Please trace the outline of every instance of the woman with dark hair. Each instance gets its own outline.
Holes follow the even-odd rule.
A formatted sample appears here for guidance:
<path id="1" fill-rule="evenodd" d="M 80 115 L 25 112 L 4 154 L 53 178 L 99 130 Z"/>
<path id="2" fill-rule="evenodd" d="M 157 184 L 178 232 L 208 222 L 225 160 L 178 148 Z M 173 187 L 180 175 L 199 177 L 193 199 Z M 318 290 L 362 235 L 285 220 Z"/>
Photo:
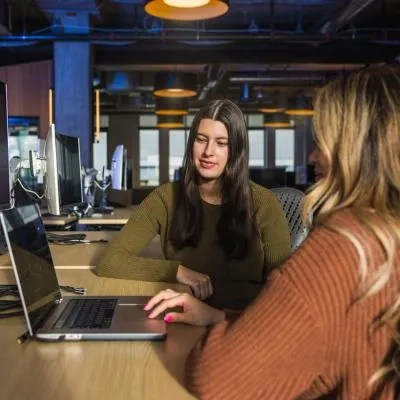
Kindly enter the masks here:
<path id="1" fill-rule="evenodd" d="M 400 380 L 400 99 L 400 67 L 381 66 L 365 68 L 330 82 L 320 89 L 315 99 L 314 130 L 317 148 L 310 159 L 318 168 L 318 181 L 306 195 L 303 208 L 304 220 L 312 224 L 312 229 L 306 241 L 285 263 L 271 273 L 267 283 L 256 300 L 233 322 L 226 319 L 225 312 L 209 306 L 188 294 L 182 294 L 169 290 L 160 292 L 145 307 L 151 319 L 170 308 L 180 307 L 182 312 L 168 311 L 163 319 L 168 322 L 184 322 L 203 326 L 214 325 L 193 349 L 186 367 L 188 388 L 200 399 L 285 399 L 314 399 L 379 400 L 394 399 L 395 382 Z"/>
<path id="2" fill-rule="evenodd" d="M 183 164 L 183 173 L 179 182 L 164 184 L 154 190 L 133 212 L 128 222 L 108 247 L 97 268 L 98 275 L 111 277 L 150 281 L 180 282 L 190 286 L 195 296 L 218 308 L 243 309 L 254 299 L 262 287 L 270 270 L 279 265 L 291 254 L 290 239 L 287 222 L 280 204 L 272 192 L 250 181 L 248 168 L 249 154 L 248 134 L 243 115 L 239 108 L 230 100 L 215 100 L 203 107 L 196 115 L 191 127 Z M 160 237 L 165 260 L 148 259 L 139 256 L 140 252 L 158 233 Z"/>

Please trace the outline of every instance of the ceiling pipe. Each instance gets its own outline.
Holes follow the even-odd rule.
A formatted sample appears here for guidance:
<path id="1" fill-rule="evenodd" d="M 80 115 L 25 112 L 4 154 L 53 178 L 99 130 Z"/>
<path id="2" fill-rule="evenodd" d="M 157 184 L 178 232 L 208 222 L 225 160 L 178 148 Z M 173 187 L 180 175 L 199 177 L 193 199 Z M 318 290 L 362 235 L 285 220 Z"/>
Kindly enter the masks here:
<path id="1" fill-rule="evenodd" d="M 0 36 L 0 41 L 24 41 L 28 40 L 41 41 L 108 41 L 112 42 L 125 41 L 155 40 L 170 41 L 192 40 L 195 42 L 207 39 L 212 40 L 219 41 L 223 39 L 228 40 L 249 40 L 253 42 L 257 40 L 270 40 L 274 42 L 282 41 L 289 42 L 305 42 L 309 43 L 326 42 L 326 38 L 322 35 L 296 35 L 278 34 L 274 35 L 268 34 L 256 34 L 226 32 L 223 28 L 220 30 L 215 30 L 211 33 L 204 32 L 200 33 L 189 30 L 187 32 L 179 33 L 166 31 L 164 35 L 155 35 L 146 31 L 124 33 L 112 32 L 105 34 L 94 33 L 77 35 L 68 33 L 57 33 L 37 35 L 37 34 Z"/>
<path id="2" fill-rule="evenodd" d="M 210 64 L 207 68 L 207 81 L 200 91 L 198 98 L 199 101 L 203 101 L 207 97 L 208 93 L 211 89 L 215 88 L 220 78 L 220 65 Z"/>
<path id="3" fill-rule="evenodd" d="M 330 15 L 326 21 L 326 19 L 318 24 L 316 28 L 312 29 L 314 33 L 316 31 L 325 35 L 334 33 L 338 31 L 364 9 L 376 0 L 351 0 L 344 6 Z"/>
<path id="4" fill-rule="evenodd" d="M 233 33 L 222 30 L 209 34 L 205 32 L 201 33 L 185 32 L 180 34 L 167 32 L 164 36 L 161 35 L 157 36 L 148 32 L 120 33 L 96 34 L 98 33 L 81 34 L 57 33 L 42 35 L 2 35 L 0 30 L 0 43 L 18 43 L 31 41 L 40 42 L 69 41 L 75 42 L 106 43 L 117 45 L 130 44 L 137 42 L 151 41 L 157 43 L 191 41 L 191 45 L 201 44 L 206 40 L 209 46 L 213 46 L 213 40 L 217 46 L 224 40 L 235 41 L 239 41 L 255 43 L 259 42 L 270 43 L 282 43 L 286 44 L 295 43 L 301 43 L 309 45 L 317 45 L 327 43 L 327 39 L 325 35 L 320 34 L 310 35 L 282 35 Z M 357 36 L 358 42 L 364 41 L 369 42 L 376 40 L 382 40 L 382 32 L 378 31 L 375 33 L 364 33 L 360 31 Z M 396 38 L 383 40 L 385 44 L 397 44 L 399 40 L 398 36 L 394 37 Z M 338 39 L 342 40 L 351 37 L 352 33 L 341 33 Z"/>
<path id="5" fill-rule="evenodd" d="M 248 75 L 240 76 L 232 76 L 228 79 L 230 83 L 244 83 L 244 82 L 256 84 L 265 83 L 272 83 L 270 82 L 279 83 L 277 82 L 285 83 L 293 81 L 299 82 L 300 81 L 306 82 L 325 81 L 326 79 L 325 74 L 307 73 L 302 74 L 298 73 L 276 72 L 270 72 L 265 75 L 261 76 Z"/>

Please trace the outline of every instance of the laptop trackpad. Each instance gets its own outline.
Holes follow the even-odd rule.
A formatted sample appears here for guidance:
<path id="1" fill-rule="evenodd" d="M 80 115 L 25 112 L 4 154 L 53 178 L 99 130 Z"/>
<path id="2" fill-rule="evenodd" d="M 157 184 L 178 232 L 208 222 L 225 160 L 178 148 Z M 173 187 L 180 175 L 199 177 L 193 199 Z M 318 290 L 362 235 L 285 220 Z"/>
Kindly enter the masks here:
<path id="1" fill-rule="evenodd" d="M 119 299 L 118 303 L 115 309 L 114 316 L 110 330 L 116 330 L 131 331 L 140 333 L 148 332 L 153 333 L 157 332 L 164 333 L 166 332 L 166 325 L 161 316 L 156 319 L 149 319 L 148 314 L 143 309 L 147 299 L 132 298 L 132 300 L 124 299 Z"/>

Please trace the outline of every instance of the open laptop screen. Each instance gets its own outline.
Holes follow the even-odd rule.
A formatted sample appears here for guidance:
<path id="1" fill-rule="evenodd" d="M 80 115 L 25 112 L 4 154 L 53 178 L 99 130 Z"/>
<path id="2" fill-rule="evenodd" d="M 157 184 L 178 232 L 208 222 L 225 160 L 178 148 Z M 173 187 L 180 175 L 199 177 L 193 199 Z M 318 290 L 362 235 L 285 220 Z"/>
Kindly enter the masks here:
<path id="1" fill-rule="evenodd" d="M 33 331 L 40 323 L 42 319 L 57 300 L 61 298 L 60 291 L 44 227 L 37 205 L 31 204 L 3 211 L 1 217 L 11 260 L 13 264 L 16 280 L 23 298 L 21 299 L 23 304 L 26 315 Z"/>

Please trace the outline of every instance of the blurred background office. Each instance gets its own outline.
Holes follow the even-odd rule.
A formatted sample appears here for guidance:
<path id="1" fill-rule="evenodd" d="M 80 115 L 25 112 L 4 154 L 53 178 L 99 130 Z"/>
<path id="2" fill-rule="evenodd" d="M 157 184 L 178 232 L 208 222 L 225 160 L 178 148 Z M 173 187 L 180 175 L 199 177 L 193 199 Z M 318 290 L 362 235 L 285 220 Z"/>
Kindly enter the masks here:
<path id="1" fill-rule="evenodd" d="M 26 150 L 36 146 L 40 155 L 40 139 L 46 140 L 50 124 L 54 123 L 56 132 L 79 138 L 82 167 L 87 170 L 107 171 L 112 169 L 113 157 L 118 146 L 122 146 L 121 183 L 118 188 L 107 187 L 107 200 L 112 204 L 129 205 L 139 203 L 153 187 L 178 178 L 188 132 L 195 112 L 212 98 L 228 98 L 236 102 L 245 113 L 250 139 L 250 174 L 253 180 L 267 187 L 292 186 L 304 190 L 315 179 L 306 159 L 314 147 L 311 124 L 313 94 L 327 79 L 372 64 L 397 63 L 400 34 L 397 23 L 400 12 L 399 2 L 394 0 L 263 0 L 190 0 L 183 2 L 172 0 L 96 0 L 74 1 L 40 0 L 24 1 L 0 0 L 0 80 L 8 83 L 10 156 L 27 160 Z M 37 181 L 26 172 L 22 166 L 20 179 L 37 189 Z"/>

